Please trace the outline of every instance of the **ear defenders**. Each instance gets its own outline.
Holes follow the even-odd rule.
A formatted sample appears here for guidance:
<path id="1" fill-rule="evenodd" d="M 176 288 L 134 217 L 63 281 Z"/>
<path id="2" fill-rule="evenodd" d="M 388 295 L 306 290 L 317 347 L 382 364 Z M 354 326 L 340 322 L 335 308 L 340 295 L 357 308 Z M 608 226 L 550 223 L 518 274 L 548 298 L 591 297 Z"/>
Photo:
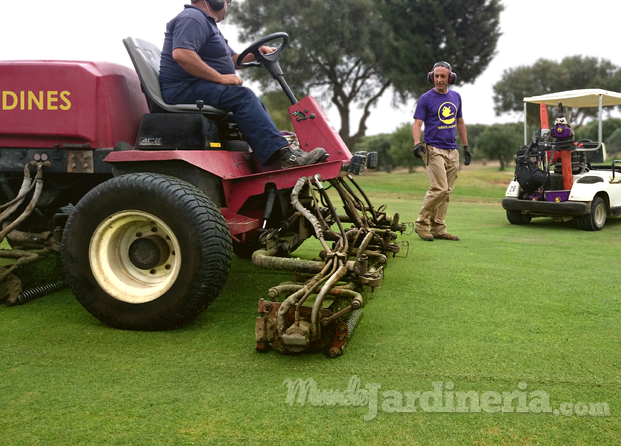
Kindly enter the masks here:
<path id="1" fill-rule="evenodd" d="M 453 74 L 451 66 L 449 63 L 442 61 L 435 63 L 432 70 L 428 73 L 427 78 L 429 83 L 434 84 L 434 71 L 436 67 L 443 67 L 449 69 L 449 73 L 448 80 L 449 85 L 452 85 L 456 83 L 457 76 L 454 72 Z"/>
<path id="2" fill-rule="evenodd" d="M 217 11 L 219 11 L 223 9 L 225 5 L 226 1 L 227 0 L 208 0 L 208 2 L 212 10 Z"/>

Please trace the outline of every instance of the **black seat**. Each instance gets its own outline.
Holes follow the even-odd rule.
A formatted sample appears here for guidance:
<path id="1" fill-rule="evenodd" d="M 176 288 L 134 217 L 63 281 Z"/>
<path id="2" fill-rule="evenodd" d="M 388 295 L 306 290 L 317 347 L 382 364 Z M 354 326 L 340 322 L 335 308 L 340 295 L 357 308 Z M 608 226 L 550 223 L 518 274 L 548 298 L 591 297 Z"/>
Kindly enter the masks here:
<path id="1" fill-rule="evenodd" d="M 599 146 L 599 149 L 595 151 L 586 151 L 586 161 L 589 163 L 601 163 L 605 162 L 606 155 L 605 151 L 602 146 L 600 146 L 600 143 L 586 139 L 584 140 L 580 140 L 575 143 L 580 145 L 578 146 L 587 149 L 593 149 Z"/>
<path id="2" fill-rule="evenodd" d="M 139 78 L 142 89 L 146 97 L 149 110 L 153 113 L 160 113 L 164 112 L 175 113 L 179 113 L 198 112 L 197 104 L 180 104 L 174 105 L 168 104 L 163 100 L 159 80 L 159 70 L 161 58 L 161 51 L 156 45 L 141 39 L 128 37 L 122 40 L 125 45 Z M 202 112 L 205 116 L 216 119 L 222 119 L 227 117 L 227 113 L 220 109 L 207 105 L 203 105 Z"/>

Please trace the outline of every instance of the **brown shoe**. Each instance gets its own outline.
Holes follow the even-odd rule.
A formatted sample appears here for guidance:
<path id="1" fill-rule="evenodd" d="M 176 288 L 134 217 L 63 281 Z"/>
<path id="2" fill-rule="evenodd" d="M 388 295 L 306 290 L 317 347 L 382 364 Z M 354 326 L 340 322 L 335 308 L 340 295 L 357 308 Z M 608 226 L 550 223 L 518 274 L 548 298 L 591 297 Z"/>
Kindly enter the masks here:
<path id="1" fill-rule="evenodd" d="M 288 146 L 279 150 L 277 153 L 281 163 L 281 168 L 285 169 L 287 168 L 303 166 L 317 163 L 323 160 L 329 156 L 323 148 L 316 148 L 310 152 L 306 152 L 300 149 L 294 149 Z"/>
<path id="2" fill-rule="evenodd" d="M 458 241 L 460 240 L 458 236 L 447 233 L 440 235 L 433 235 L 434 239 L 440 239 L 445 240 Z"/>
<path id="3" fill-rule="evenodd" d="M 434 240 L 434 236 L 428 231 L 424 229 L 420 229 L 416 227 L 415 226 L 415 231 L 422 240 L 428 241 L 432 241 Z"/>

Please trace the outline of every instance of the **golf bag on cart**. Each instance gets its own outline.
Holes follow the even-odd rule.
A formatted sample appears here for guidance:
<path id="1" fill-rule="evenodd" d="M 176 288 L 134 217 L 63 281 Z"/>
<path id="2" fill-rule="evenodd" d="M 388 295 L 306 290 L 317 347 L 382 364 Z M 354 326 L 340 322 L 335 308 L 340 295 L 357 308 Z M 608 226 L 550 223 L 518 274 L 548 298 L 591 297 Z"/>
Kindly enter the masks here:
<path id="1" fill-rule="evenodd" d="M 524 146 L 518 151 L 518 155 L 516 161 L 515 177 L 520 186 L 525 193 L 529 194 L 537 190 L 545 183 L 547 176 L 545 172 L 539 168 L 538 163 L 532 160 L 533 155 L 538 159 L 542 156 L 535 141 L 529 146 Z"/>

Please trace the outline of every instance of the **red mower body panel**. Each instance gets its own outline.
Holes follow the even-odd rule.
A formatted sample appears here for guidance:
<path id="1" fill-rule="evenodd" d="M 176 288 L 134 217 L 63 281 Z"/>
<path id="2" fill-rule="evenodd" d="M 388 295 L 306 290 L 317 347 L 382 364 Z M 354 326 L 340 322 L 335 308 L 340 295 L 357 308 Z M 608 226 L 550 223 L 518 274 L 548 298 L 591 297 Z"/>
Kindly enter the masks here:
<path id="1" fill-rule="evenodd" d="M 245 202 L 252 196 L 261 195 L 265 192 L 267 185 L 272 184 L 279 190 L 289 189 L 294 187 L 298 179 L 303 176 L 312 177 L 318 174 L 320 178 L 327 179 L 337 178 L 342 170 L 343 161 L 332 161 L 296 168 L 282 169 L 278 166 L 274 166 L 275 170 L 257 171 L 254 163 L 250 154 L 238 152 L 210 151 L 145 151 L 132 150 L 128 151 L 112 151 L 104 160 L 112 164 L 127 162 L 182 161 L 214 174 L 221 178 L 226 206 L 219 208 L 227 221 L 230 231 L 233 236 L 255 230 L 260 227 L 260 215 L 255 218 L 238 214 Z"/>
<path id="2" fill-rule="evenodd" d="M 105 62 L 51 61 L 2 61 L 0 67 L 0 147 L 23 148 L 35 148 L 72 147 L 96 149 L 113 147 L 122 140 L 133 146 L 143 114 L 148 113 L 146 101 L 141 91 L 136 71 L 120 65 Z"/>
<path id="3" fill-rule="evenodd" d="M 279 162 L 264 166 L 259 165 L 250 153 L 209 150 L 205 151 L 172 150 L 158 151 L 132 150 L 111 152 L 104 160 L 109 163 L 145 162 L 154 161 L 183 161 L 221 178 L 226 206 L 221 208 L 227 220 L 231 234 L 235 235 L 257 229 L 260 225 L 260 219 L 237 214 L 250 197 L 264 194 L 267 185 L 272 184 L 279 190 L 293 188 L 300 177 L 313 177 L 317 175 L 324 180 L 338 178 L 344 166 L 352 157 L 351 153 L 331 124 L 327 116 L 317 101 L 309 96 L 289 108 L 301 149 L 308 151 L 321 146 L 330 155 L 327 162 L 295 168 L 281 169 Z"/>
<path id="4" fill-rule="evenodd" d="M 289 110 L 296 134 L 300 143 L 300 148 L 306 151 L 310 151 L 317 147 L 323 147 L 330 156 L 330 161 L 336 161 L 338 160 L 349 161 L 352 157 L 351 153 L 336 130 L 332 125 L 324 111 L 315 98 L 307 96 L 296 104 L 291 106 Z"/>

